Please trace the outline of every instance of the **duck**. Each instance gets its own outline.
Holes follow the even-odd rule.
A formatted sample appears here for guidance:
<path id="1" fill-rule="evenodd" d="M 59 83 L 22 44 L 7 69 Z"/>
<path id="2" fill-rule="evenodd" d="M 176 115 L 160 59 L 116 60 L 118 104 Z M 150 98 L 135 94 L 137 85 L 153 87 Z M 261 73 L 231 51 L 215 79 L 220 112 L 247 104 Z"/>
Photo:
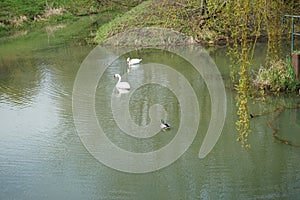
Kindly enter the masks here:
<path id="1" fill-rule="evenodd" d="M 130 86 L 128 82 L 121 82 L 121 76 L 119 74 L 115 74 L 114 77 L 114 78 L 118 78 L 118 81 L 115 87 L 118 89 L 123 90 L 129 90 L 130 88 Z"/>
<path id="2" fill-rule="evenodd" d="M 161 125 L 160 126 L 162 130 L 165 130 L 170 129 L 170 125 L 167 123 L 162 119 L 161 120 Z"/>
<path id="3" fill-rule="evenodd" d="M 140 64 L 140 62 L 143 60 L 141 59 L 137 59 L 139 58 L 130 59 L 128 56 L 127 61 L 128 65 L 130 66 Z"/>

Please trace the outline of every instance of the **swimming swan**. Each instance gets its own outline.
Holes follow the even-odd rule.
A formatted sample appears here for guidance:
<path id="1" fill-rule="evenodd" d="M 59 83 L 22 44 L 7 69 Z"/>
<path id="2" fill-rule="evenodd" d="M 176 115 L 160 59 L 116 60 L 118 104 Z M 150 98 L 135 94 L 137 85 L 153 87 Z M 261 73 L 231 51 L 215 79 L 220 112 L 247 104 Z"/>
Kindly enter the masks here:
<path id="1" fill-rule="evenodd" d="M 121 82 L 121 76 L 119 74 L 115 74 L 114 77 L 114 78 L 118 78 L 118 83 L 117 81 L 116 88 L 118 89 L 122 89 L 125 90 L 123 89 L 129 90 L 130 88 L 130 86 L 128 82 Z"/>
<path id="2" fill-rule="evenodd" d="M 139 64 L 142 60 L 143 59 L 138 59 L 134 58 L 136 59 L 130 59 L 128 56 L 127 61 L 127 62 L 129 66 L 134 65 L 135 65 Z"/>

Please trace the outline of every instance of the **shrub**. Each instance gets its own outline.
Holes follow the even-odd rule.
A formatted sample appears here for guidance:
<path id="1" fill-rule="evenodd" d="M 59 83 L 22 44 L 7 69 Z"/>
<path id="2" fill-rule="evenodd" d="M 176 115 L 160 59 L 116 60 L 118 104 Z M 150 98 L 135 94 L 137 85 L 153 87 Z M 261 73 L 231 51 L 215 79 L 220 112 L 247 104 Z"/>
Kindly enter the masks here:
<path id="1" fill-rule="evenodd" d="M 291 91 L 295 91 L 297 88 L 298 82 L 296 78 L 294 70 L 292 66 L 291 57 L 287 57 L 285 61 L 281 60 L 280 60 L 276 62 L 271 62 L 271 63 L 269 68 L 263 67 L 260 68 L 255 79 L 254 80 L 254 85 L 258 88 L 262 88 L 271 92 L 272 93 L 277 93 L 284 91 L 290 92 Z"/>

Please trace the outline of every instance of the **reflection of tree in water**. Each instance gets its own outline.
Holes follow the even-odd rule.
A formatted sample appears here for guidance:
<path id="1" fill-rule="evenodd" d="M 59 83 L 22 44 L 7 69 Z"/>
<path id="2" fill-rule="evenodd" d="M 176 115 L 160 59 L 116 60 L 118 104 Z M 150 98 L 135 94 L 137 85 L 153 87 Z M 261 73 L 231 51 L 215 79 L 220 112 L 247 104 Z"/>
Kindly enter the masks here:
<path id="1" fill-rule="evenodd" d="M 0 58 L 0 101 L 8 101 L 6 102 L 15 106 L 25 106 L 31 103 L 33 98 L 37 93 L 40 81 L 41 81 L 41 73 L 37 67 L 37 61 L 32 57 L 14 55 L 4 57 Z"/>
<path id="2" fill-rule="evenodd" d="M 59 47 L 40 49 L 36 51 L 29 51 L 18 54 L 17 53 L 7 54 L 4 56 L 0 56 L 0 101 L 4 101 L 15 106 L 25 106 L 31 103 L 43 86 L 50 98 L 60 99 L 62 100 L 68 96 L 68 106 L 70 103 L 74 78 L 79 67 L 84 58 L 90 52 L 90 47 L 82 47 L 78 46 L 64 47 Z"/>
<path id="3" fill-rule="evenodd" d="M 55 128 L 51 132 L 53 140 L 52 139 L 50 147 L 46 153 L 47 157 L 50 161 L 48 166 L 50 170 L 58 173 L 62 172 L 66 169 L 66 165 L 73 165 L 74 160 L 76 161 L 75 165 L 81 173 L 82 171 L 86 171 L 86 166 L 81 164 L 84 163 L 93 161 L 89 155 L 84 156 L 79 159 L 75 156 L 82 153 L 82 144 L 74 131 L 72 107 L 72 94 L 74 81 L 79 68 L 84 59 L 91 50 L 91 47 L 85 46 L 68 45 L 66 46 L 61 46 L 53 48 L 49 48 L 37 51 L 35 55 L 39 60 L 38 62 L 42 72 L 41 82 L 44 91 L 52 104 L 54 105 L 55 109 L 50 115 L 56 115 L 59 121 Z M 78 174 L 77 171 L 70 170 L 70 174 Z"/>
<path id="4" fill-rule="evenodd" d="M 20 117 L 18 120 L 24 120 L 17 130 L 21 132 L 22 127 L 27 121 L 28 114 L 38 114 L 40 107 L 42 112 L 46 112 L 41 115 L 41 120 L 33 124 L 32 138 L 32 143 L 42 147 L 37 154 L 46 159 L 47 166 L 42 170 L 60 173 L 64 170 L 67 164 L 73 164 L 76 156 L 82 152 L 80 140 L 74 132 L 72 113 L 72 92 L 74 80 L 79 67 L 82 62 L 91 49 L 91 47 L 86 47 L 66 45 L 67 46 L 60 46 L 39 48 L 33 51 L 31 49 L 19 53 L 14 53 L 3 55 L 1 50 L 0 57 L 0 107 L 15 107 L 18 111 L 23 108 L 29 108 L 19 112 Z M 81 167 L 81 163 L 78 159 L 78 167 Z M 69 151 L 71 147 L 76 153 Z M 84 157 L 89 161 L 89 156 Z M 25 131 L 24 134 L 32 134 Z M 45 164 L 44 160 L 41 164 Z M 38 133 L 43 132 L 43 134 Z"/>

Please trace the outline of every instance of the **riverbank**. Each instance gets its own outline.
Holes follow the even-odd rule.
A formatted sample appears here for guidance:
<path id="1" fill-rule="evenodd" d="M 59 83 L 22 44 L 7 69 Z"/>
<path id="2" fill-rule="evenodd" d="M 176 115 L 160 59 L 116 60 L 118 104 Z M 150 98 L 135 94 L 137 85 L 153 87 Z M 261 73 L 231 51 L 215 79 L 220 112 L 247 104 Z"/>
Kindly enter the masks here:
<path id="1" fill-rule="evenodd" d="M 72 40 L 78 42 L 90 43 L 95 36 L 95 33 L 98 27 L 112 20 L 117 16 L 126 12 L 141 2 L 139 0 L 129 1 L 124 1 L 121 3 L 117 1 L 107 3 L 98 1 L 76 0 L 54 0 L 50 2 L 44 0 L 30 1 L 20 1 L 4 1 L 0 2 L 1 11 L 0 12 L 0 40 L 2 44 L 20 39 L 27 39 L 46 36 L 49 38 L 54 38 L 60 42 L 68 41 Z"/>
<path id="2" fill-rule="evenodd" d="M 199 3 L 192 2 L 191 4 L 182 4 L 174 2 L 154 0 L 149 0 L 143 2 L 124 14 L 117 17 L 108 23 L 100 26 L 96 34 L 95 43 L 100 43 L 112 36 L 123 31 L 146 27 L 167 28 L 180 32 L 189 36 L 193 37 L 196 42 L 206 45 L 224 45 L 227 43 L 225 35 L 216 30 L 211 29 L 212 21 L 209 20 L 211 16 L 205 15 L 201 15 L 197 10 Z"/>
<path id="3" fill-rule="evenodd" d="M 36 37 L 35 35 L 46 34 L 48 38 L 54 37 L 59 38 L 63 41 L 73 41 L 98 44 L 118 33 L 138 28 L 147 27 L 169 28 L 189 36 L 193 37 L 194 41 L 206 45 L 220 45 L 224 46 L 230 42 L 230 31 L 224 29 L 226 26 L 226 20 L 220 20 L 225 18 L 226 12 L 226 1 L 219 4 L 215 4 L 208 1 L 188 1 L 176 2 L 164 0 L 124 0 L 105 1 L 73 0 L 48 0 L 9 1 L 7 0 L 0 2 L 1 9 L 0 14 L 0 39 L 1 43 L 22 38 Z M 267 33 L 262 25 L 259 39 L 263 41 L 267 40 Z M 252 25 L 249 30 L 256 29 Z M 204 6 L 202 2 L 206 2 Z"/>

